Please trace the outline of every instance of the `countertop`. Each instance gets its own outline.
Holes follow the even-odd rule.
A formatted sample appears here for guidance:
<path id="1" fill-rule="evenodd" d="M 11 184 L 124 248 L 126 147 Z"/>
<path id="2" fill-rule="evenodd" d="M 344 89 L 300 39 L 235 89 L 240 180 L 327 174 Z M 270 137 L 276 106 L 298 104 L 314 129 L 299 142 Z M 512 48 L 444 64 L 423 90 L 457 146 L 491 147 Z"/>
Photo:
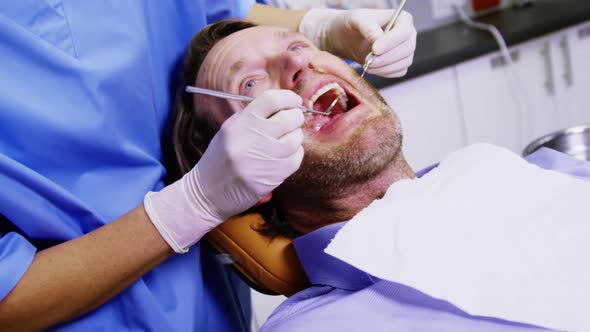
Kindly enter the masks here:
<path id="1" fill-rule="evenodd" d="M 498 50 L 498 46 L 489 32 L 470 28 L 460 21 L 445 26 L 418 33 L 417 44 L 413 63 L 405 77 L 401 78 L 384 78 L 372 75 L 366 75 L 367 80 L 379 89 L 449 66 Z M 493 24 L 502 34 L 508 46 L 513 45 L 590 20 L 590 0 L 537 0 L 527 7 L 521 8 L 510 8 L 475 19 L 479 22 Z"/>

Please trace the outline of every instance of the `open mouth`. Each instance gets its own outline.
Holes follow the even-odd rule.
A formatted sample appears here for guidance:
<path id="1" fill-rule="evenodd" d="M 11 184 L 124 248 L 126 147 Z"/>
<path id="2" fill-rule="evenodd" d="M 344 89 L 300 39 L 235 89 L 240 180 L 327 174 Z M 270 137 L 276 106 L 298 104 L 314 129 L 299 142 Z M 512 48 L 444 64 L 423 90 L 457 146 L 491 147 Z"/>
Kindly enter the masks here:
<path id="1" fill-rule="evenodd" d="M 359 104 L 359 100 L 339 84 L 335 82 L 332 82 L 320 87 L 309 100 L 308 107 L 325 113 L 334 100 L 338 100 L 331 111 L 331 115 L 325 115 L 306 113 L 306 126 L 316 133 L 323 127 L 337 116 L 347 112 L 355 107 Z"/>

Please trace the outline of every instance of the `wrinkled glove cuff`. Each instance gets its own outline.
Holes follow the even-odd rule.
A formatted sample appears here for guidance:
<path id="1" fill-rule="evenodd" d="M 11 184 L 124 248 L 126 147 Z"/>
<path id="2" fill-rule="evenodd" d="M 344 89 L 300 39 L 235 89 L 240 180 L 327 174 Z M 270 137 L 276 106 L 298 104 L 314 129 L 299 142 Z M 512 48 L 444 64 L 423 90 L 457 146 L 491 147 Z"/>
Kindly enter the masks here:
<path id="1" fill-rule="evenodd" d="M 153 196 L 159 194 L 156 192 L 148 192 L 144 198 L 144 208 L 149 218 L 152 223 L 156 228 L 162 237 L 175 252 L 182 254 L 188 252 L 189 248 L 181 245 L 175 240 L 170 230 L 166 227 L 164 222 L 160 218 L 152 200 Z"/>
<path id="2" fill-rule="evenodd" d="M 195 180 L 191 178 L 196 170 L 194 169 L 181 179 L 158 192 L 148 192 L 144 198 L 144 208 L 149 218 L 163 238 L 176 253 L 186 253 L 191 246 L 197 242 L 208 232 L 222 222 L 222 220 L 211 215 L 211 211 L 207 208 L 205 203 L 201 201 L 202 197 L 194 197 L 187 187 L 191 186 L 185 182 Z"/>

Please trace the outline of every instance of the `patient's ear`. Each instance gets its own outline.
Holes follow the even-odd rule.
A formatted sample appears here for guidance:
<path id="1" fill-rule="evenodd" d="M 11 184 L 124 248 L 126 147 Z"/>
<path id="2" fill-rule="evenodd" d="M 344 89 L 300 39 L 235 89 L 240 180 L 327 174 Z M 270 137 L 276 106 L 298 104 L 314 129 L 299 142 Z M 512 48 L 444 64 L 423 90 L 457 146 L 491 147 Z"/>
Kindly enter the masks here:
<path id="1" fill-rule="evenodd" d="M 272 196 L 272 192 L 270 192 L 258 201 L 255 205 L 256 206 L 258 206 L 267 203 L 271 200 Z"/>

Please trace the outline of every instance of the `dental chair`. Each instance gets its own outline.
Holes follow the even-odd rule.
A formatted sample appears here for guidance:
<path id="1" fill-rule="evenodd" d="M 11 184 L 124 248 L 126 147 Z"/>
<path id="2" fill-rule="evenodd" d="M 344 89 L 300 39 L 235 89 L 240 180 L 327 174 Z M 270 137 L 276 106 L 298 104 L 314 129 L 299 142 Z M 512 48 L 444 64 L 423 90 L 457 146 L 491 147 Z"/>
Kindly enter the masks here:
<path id="1" fill-rule="evenodd" d="M 231 270 L 237 271 L 242 280 L 253 289 L 261 293 L 269 295 L 281 295 L 290 296 L 306 288 L 310 285 L 293 246 L 292 239 L 280 236 L 272 238 L 262 235 L 256 231 L 265 221 L 259 213 L 247 213 L 230 218 L 207 234 L 204 238 L 213 249 L 218 252 L 216 256 L 218 265 L 222 267 L 224 283 L 232 298 L 234 314 L 239 321 L 241 326 L 240 331 L 250 332 L 250 323 L 244 308 L 245 304 L 240 302 L 240 296 L 230 278 Z"/>
<path id="2" fill-rule="evenodd" d="M 244 281 L 252 288 L 264 294 L 289 296 L 310 286 L 309 281 L 300 263 L 290 238 L 280 236 L 272 238 L 262 235 L 256 231 L 265 221 L 259 213 L 249 213 L 232 217 L 207 234 L 205 238 L 218 253 L 217 258 L 222 264 L 231 266 L 237 270 Z"/>

